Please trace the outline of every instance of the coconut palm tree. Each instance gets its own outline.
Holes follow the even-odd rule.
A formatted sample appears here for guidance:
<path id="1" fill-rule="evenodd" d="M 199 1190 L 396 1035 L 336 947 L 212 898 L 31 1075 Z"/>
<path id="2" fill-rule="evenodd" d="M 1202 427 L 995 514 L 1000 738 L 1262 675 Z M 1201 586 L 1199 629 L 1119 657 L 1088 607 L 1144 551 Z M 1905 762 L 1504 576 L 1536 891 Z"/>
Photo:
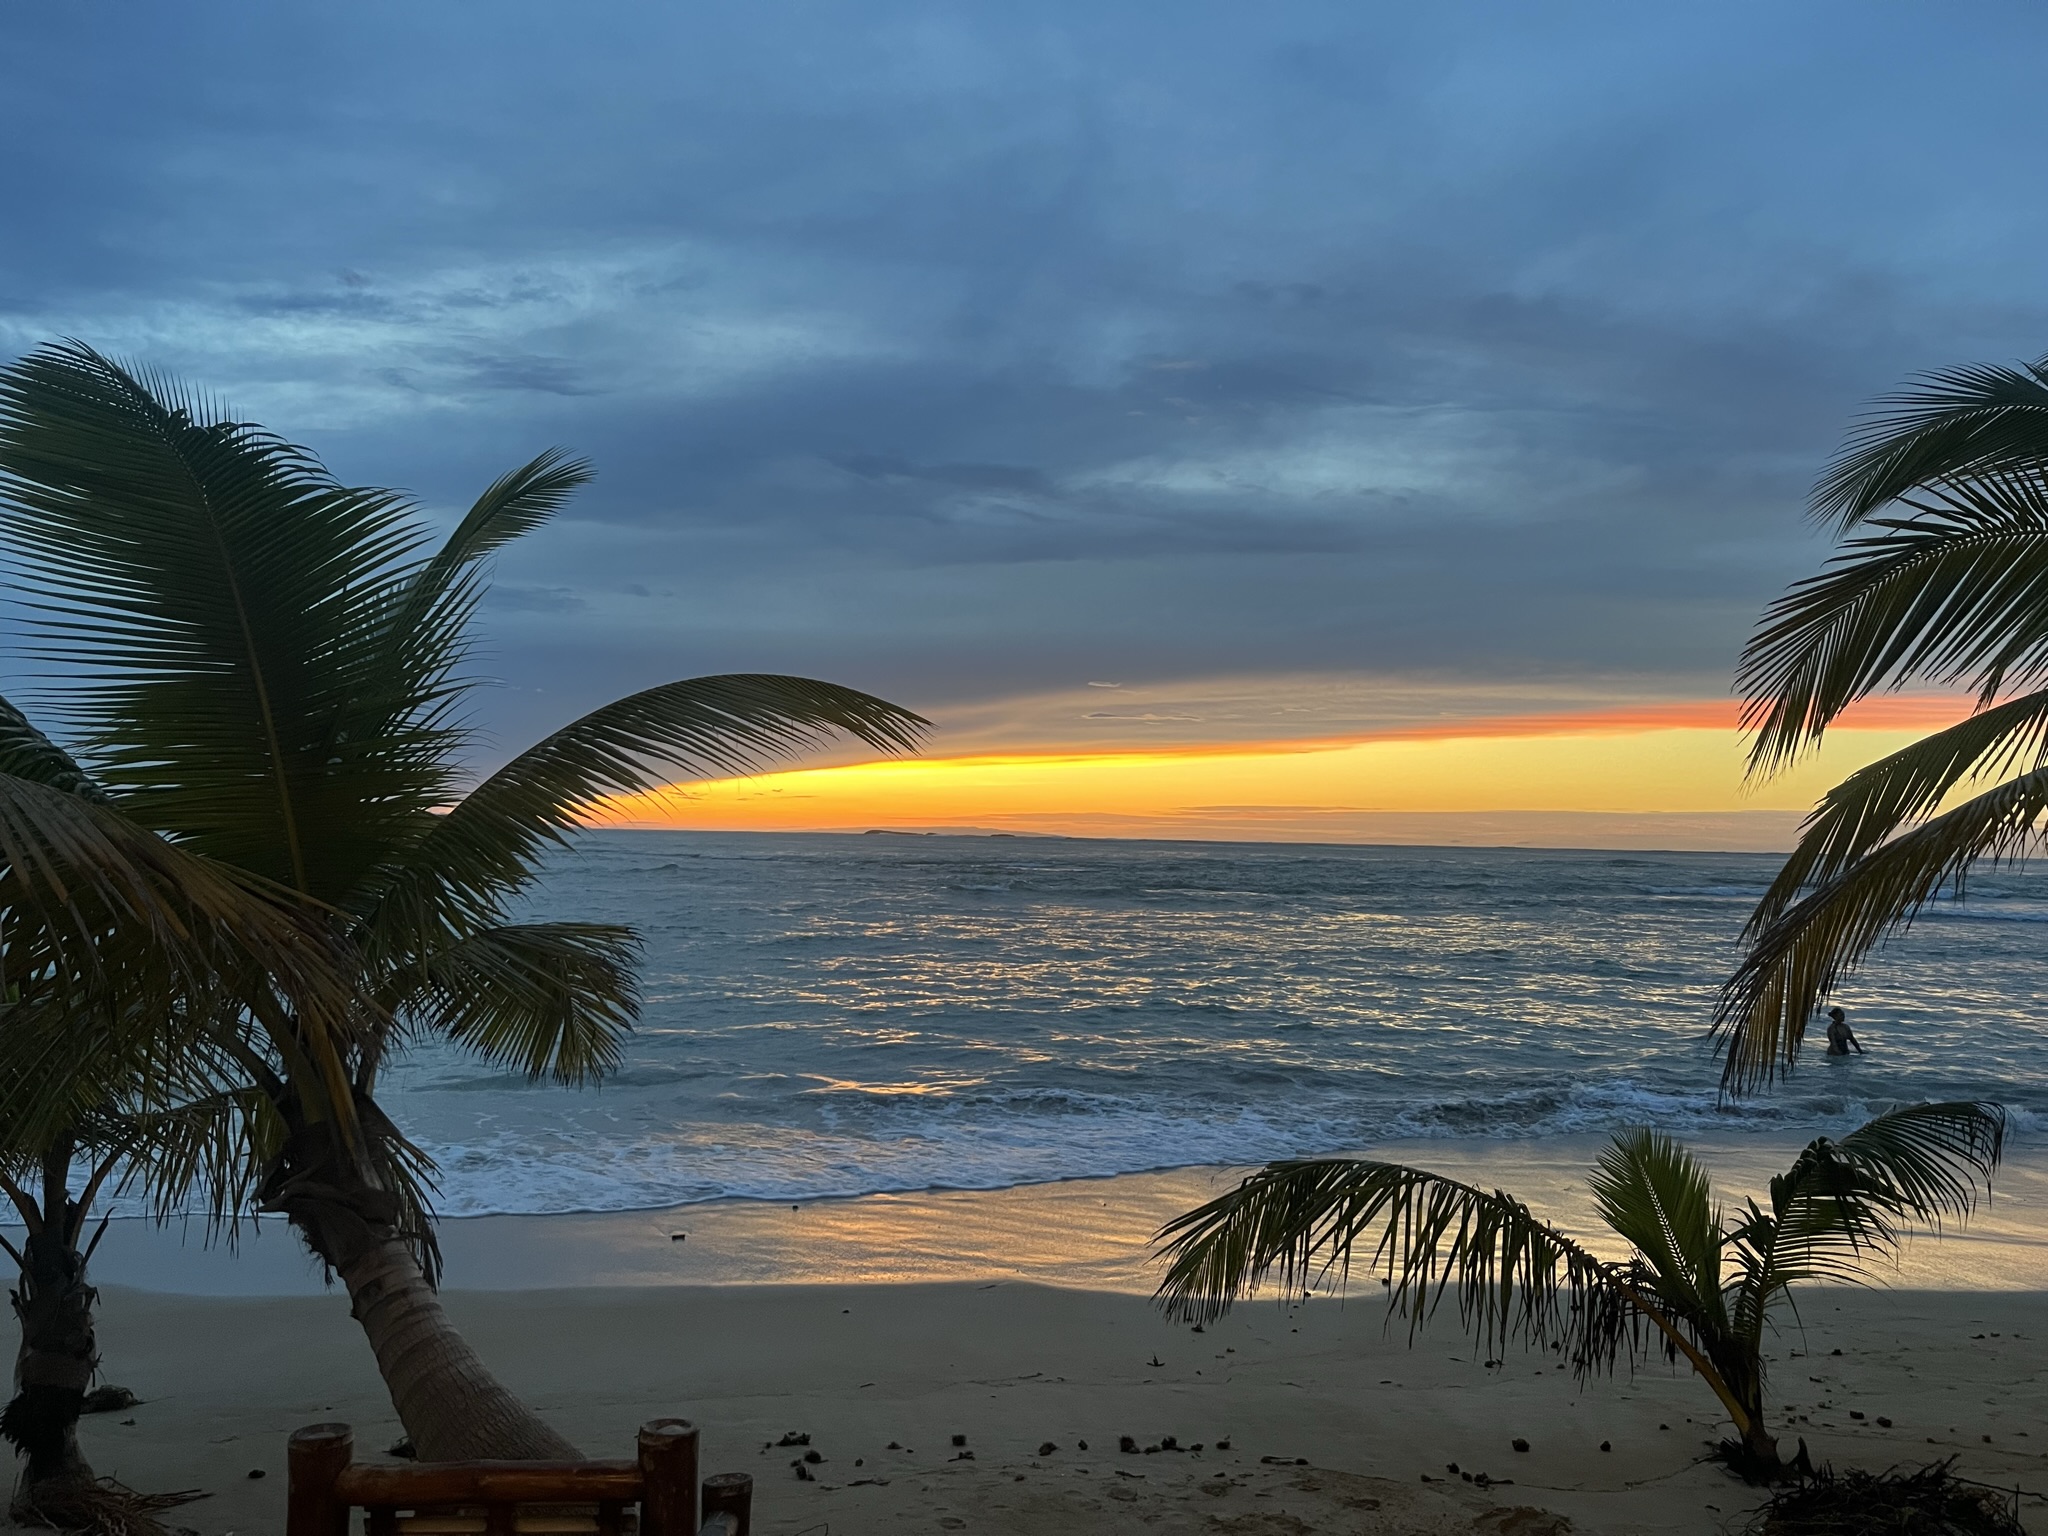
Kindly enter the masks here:
<path id="1" fill-rule="evenodd" d="M 98 1296 L 87 1271 L 109 1219 L 94 1208 L 101 1194 L 139 1186 L 156 1197 L 159 1214 L 196 1181 L 194 1169 L 174 1166 L 202 1142 L 239 1173 L 230 1107 L 211 1096 L 160 1114 L 139 1107 L 166 1086 L 160 1081 L 85 1116 L 67 1130 L 19 1144 L 7 1136 L 18 1124 L 0 1122 L 0 1189 L 25 1229 L 19 1246 L 0 1236 L 0 1247 L 16 1265 L 17 1278 L 10 1297 L 20 1331 L 14 1395 L 0 1412 L 0 1434 L 26 1461 L 9 1511 L 18 1522 L 76 1530 L 120 1531 L 135 1536 L 159 1528 L 152 1513 L 183 1498 L 140 1495 L 101 1480 L 83 1455 L 76 1430 L 100 1362 L 95 1315 Z"/>
<path id="2" fill-rule="evenodd" d="M 67 757 L 14 710 L 0 703 L 0 1051 L 14 1080 L 1 1083 L 0 1158 L 0 1186 L 26 1230 L 19 1247 L 0 1237 L 20 1276 L 11 1297 L 21 1328 L 13 1397 L 0 1412 L 0 1434 L 28 1459 L 11 1508 L 17 1518 L 74 1529 L 155 1530 L 153 1512 L 181 1499 L 137 1495 L 97 1478 L 77 1445 L 76 1422 L 98 1362 L 88 1265 L 98 1235 L 85 1236 L 93 1199 L 111 1177 L 168 1199 L 192 1185 L 194 1171 L 222 1157 L 221 1103 L 187 1099 L 165 1112 L 163 1094 L 180 1094 L 190 1064 L 206 1056 L 183 1022 L 234 1003 L 253 1012 L 294 1012 L 327 1028 L 346 1025 L 355 968 L 333 945 L 329 915 L 237 871 L 181 850 L 115 814 Z M 93 1041 L 136 1034 L 123 1012 L 167 1021 L 152 1037 L 159 1054 L 94 1051 Z M 82 1053 L 133 1075 L 121 1086 L 88 1072 L 50 1070 Z M 88 1172 L 73 1194 L 74 1162 L 83 1157 Z"/>
<path id="3" fill-rule="evenodd" d="M 1729 1215 L 1716 1200 L 1706 1170 L 1689 1151 L 1666 1135 L 1642 1128 L 1615 1135 L 1589 1179 L 1598 1215 L 1630 1249 L 1626 1259 L 1606 1259 L 1510 1197 L 1415 1168 L 1357 1158 L 1271 1163 L 1226 1194 L 1170 1222 L 1159 1235 L 1167 1268 L 1157 1294 L 1171 1316 L 1206 1322 L 1272 1277 L 1283 1295 L 1298 1286 L 1347 1277 L 1356 1257 L 1386 1276 L 1393 1310 L 1417 1328 L 1453 1293 L 1461 1326 L 1497 1353 L 1513 1342 L 1560 1349 L 1582 1380 L 1658 1349 L 1685 1361 L 1717 1397 L 1736 1430 L 1723 1455 L 1747 1475 L 1768 1480 L 1786 1466 L 1765 1421 L 1764 1334 L 1796 1283 L 1856 1281 L 1898 1244 L 1903 1224 L 1966 1215 L 2001 1154 L 2004 1116 L 1995 1105 L 1945 1102 L 1880 1115 L 1839 1140 L 1816 1138 L 1770 1186 L 1767 1204 L 1751 1199 Z"/>
<path id="4" fill-rule="evenodd" d="M 1867 695 L 1915 681 L 1970 691 L 1977 704 L 1968 717 L 1864 768 L 1827 793 L 1745 929 L 1746 956 L 1719 1001 L 1727 1088 L 1747 1091 L 1793 1064 L 1809 1018 L 1866 953 L 1945 891 L 1960 897 L 1967 873 L 1982 860 L 2021 855 L 2035 845 L 2048 795 L 2048 362 L 2011 367 L 1970 366 L 1927 375 L 1879 404 L 1817 484 L 1812 512 L 1839 530 L 1841 547 L 1824 571 L 1796 585 L 1769 610 L 1746 650 L 1738 677 L 1756 776 L 1776 771 L 1817 745 L 1840 712 Z"/>
<path id="5" fill-rule="evenodd" d="M 204 1045 L 186 1069 L 210 1094 L 256 1096 L 255 1111 L 235 1117 L 261 1208 L 282 1213 L 347 1290 L 409 1435 L 425 1458 L 565 1456 L 574 1450 L 497 1382 L 450 1324 L 438 1301 L 425 1160 L 377 1105 L 380 1068 L 415 1038 L 440 1037 L 538 1079 L 586 1083 L 612 1067 L 637 1009 L 634 931 L 614 924 L 512 922 L 511 901 L 535 879 L 540 860 L 607 800 L 696 772 L 742 772 L 843 735 L 885 752 L 911 748 L 926 722 L 873 696 L 805 678 L 747 674 L 688 679 L 637 692 L 566 725 L 475 784 L 466 784 L 469 638 L 489 555 L 549 519 L 589 477 L 586 465 L 549 451 L 490 486 L 437 549 L 414 506 L 393 491 L 343 486 L 303 449 L 215 410 L 169 382 L 72 343 L 43 347 L 0 371 L 0 525 L 44 662 L 61 669 L 47 718 L 78 764 L 81 786 L 127 823 L 326 909 L 334 943 L 353 956 L 359 1004 L 344 1017 L 223 1005 L 169 1022 L 115 1009 L 98 1060 L 149 1059 L 177 1029 Z"/>

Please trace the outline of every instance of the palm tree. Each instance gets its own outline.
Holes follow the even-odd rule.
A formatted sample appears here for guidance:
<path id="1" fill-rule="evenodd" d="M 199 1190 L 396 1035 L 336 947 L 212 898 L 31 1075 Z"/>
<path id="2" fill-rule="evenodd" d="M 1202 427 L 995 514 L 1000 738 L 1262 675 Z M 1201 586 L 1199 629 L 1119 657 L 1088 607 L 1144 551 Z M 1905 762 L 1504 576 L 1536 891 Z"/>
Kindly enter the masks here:
<path id="1" fill-rule="evenodd" d="M 0 1434 L 28 1459 L 12 1505 L 16 1518 L 83 1529 L 155 1530 L 153 1512 L 180 1499 L 137 1495 L 98 1479 L 77 1446 L 76 1421 L 98 1363 L 88 1263 L 99 1234 L 84 1235 L 94 1197 L 110 1178 L 139 1184 L 163 1201 L 190 1186 L 195 1169 L 220 1158 L 222 1105 L 200 1098 L 163 1111 L 160 1095 L 182 1091 L 186 1063 L 202 1060 L 181 1021 L 219 1009 L 227 996 L 253 1011 L 293 1011 L 328 1028 L 346 1023 L 354 969 L 334 948 L 327 914 L 234 870 L 186 852 L 119 817 L 82 777 L 72 761 L 10 708 L 0 703 L 0 1045 L 14 1079 L 0 1087 L 0 1102 L 29 1112 L 0 1115 L 0 1185 L 26 1230 L 20 1247 L 0 1239 L 20 1274 L 11 1298 L 22 1330 L 12 1398 L 0 1414 Z M 95 1052 L 93 1041 L 134 1032 L 122 1013 L 165 1020 L 160 1055 Z M 54 1072 L 52 1062 L 81 1053 L 134 1075 L 123 1088 L 88 1071 Z M 84 1184 L 72 1194 L 74 1159 L 89 1162 Z"/>
<path id="2" fill-rule="evenodd" d="M 1813 514 L 1837 527 L 1843 543 L 1825 571 L 1796 585 L 1766 613 L 1738 672 L 1754 775 L 1777 771 L 1817 744 L 1844 709 L 1874 692 L 1916 681 L 1970 690 L 1977 708 L 1966 718 L 1862 769 L 1828 792 L 1807 820 L 1800 841 L 1747 923 L 1745 960 L 1723 991 L 1717 1018 L 1726 1052 L 1723 1085 L 1738 1092 L 1758 1086 L 1795 1062 L 1808 1019 L 1866 953 L 1945 891 L 1961 896 L 1967 873 L 1982 860 L 2019 856 L 2033 846 L 2048 799 L 2048 475 L 2048 362 L 2014 367 L 1970 366 L 1927 375 L 1881 402 L 1823 476 L 1813 496 Z"/>
<path id="3" fill-rule="evenodd" d="M 564 726 L 465 791 L 469 637 L 488 555 L 551 517 L 589 477 L 586 465 L 549 451 L 489 487 L 438 550 L 403 496 L 342 485 L 305 451 L 74 342 L 43 347 L 0 371 L 0 505 L 42 659 L 63 669 L 49 717 L 76 757 L 81 785 L 127 823 L 325 908 L 334 944 L 351 954 L 360 1003 L 345 1017 L 224 1005 L 168 1021 L 115 1010 L 100 1058 L 156 1057 L 176 1030 L 204 1046 L 187 1066 L 188 1086 L 256 1107 L 235 1117 L 261 1209 L 281 1212 L 345 1287 L 411 1439 L 426 1458 L 572 1456 L 572 1448 L 492 1377 L 439 1307 L 426 1163 L 376 1103 L 380 1067 L 413 1039 L 436 1035 L 539 1079 L 586 1083 L 612 1067 L 637 1009 L 634 931 L 616 924 L 511 922 L 511 901 L 535 879 L 539 862 L 610 796 L 647 790 L 683 773 L 741 772 L 845 734 L 879 751 L 911 748 L 926 722 L 869 694 L 802 678 L 748 674 L 688 679 L 635 693 Z"/>
<path id="4" fill-rule="evenodd" d="M 1158 1295 L 1171 1316 L 1207 1322 L 1272 1276 L 1281 1289 L 1347 1276 L 1358 1254 L 1387 1277 L 1393 1311 L 1410 1318 L 1411 1336 L 1451 1292 L 1463 1327 L 1497 1353 L 1512 1341 L 1561 1349 L 1581 1381 L 1660 1348 L 1672 1359 L 1683 1358 L 1719 1399 L 1737 1434 L 1722 1450 L 1733 1465 L 1759 1480 L 1781 1475 L 1785 1466 L 1766 1424 L 1763 1338 L 1774 1310 L 1796 1283 L 1855 1281 L 1898 1244 L 1902 1223 L 1965 1215 L 2001 1156 L 2004 1116 L 1995 1105 L 1945 1102 L 1883 1114 L 1839 1140 L 1815 1139 L 1770 1186 L 1767 1206 L 1750 1199 L 1729 1218 L 1716 1200 L 1706 1171 L 1687 1149 L 1663 1134 L 1639 1128 L 1616 1135 L 1589 1181 L 1599 1216 L 1632 1250 L 1627 1260 L 1606 1260 L 1511 1198 L 1415 1168 L 1354 1158 L 1272 1163 L 1217 1199 L 1172 1221 L 1159 1234 L 1167 1267 Z"/>
<path id="5" fill-rule="evenodd" d="M 160 1529 L 150 1511 L 181 1500 L 135 1494 L 100 1481 L 78 1445 L 77 1426 L 100 1363 L 95 1316 L 97 1295 L 87 1271 L 109 1218 L 92 1225 L 95 1202 L 103 1190 L 141 1183 L 167 1205 L 172 1186 L 154 1184 L 153 1167 L 190 1140 L 195 1120 L 215 1119 L 208 1104 L 192 1105 L 184 1115 L 162 1117 L 111 1104 L 65 1131 L 0 1148 L 0 1188 L 25 1228 L 20 1246 L 1 1237 L 0 1244 L 18 1271 L 10 1298 L 19 1326 L 14 1395 L 0 1412 L 0 1435 L 27 1461 L 9 1510 L 16 1522 L 73 1530 L 146 1531 Z"/>

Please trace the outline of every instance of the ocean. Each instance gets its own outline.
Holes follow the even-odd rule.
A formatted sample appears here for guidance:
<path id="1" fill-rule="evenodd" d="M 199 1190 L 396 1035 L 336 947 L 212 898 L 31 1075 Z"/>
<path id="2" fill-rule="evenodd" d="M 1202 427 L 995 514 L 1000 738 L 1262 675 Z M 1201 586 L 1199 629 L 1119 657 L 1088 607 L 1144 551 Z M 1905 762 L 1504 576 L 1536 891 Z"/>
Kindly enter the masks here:
<path id="1" fill-rule="evenodd" d="M 1842 1128 L 1896 1101 L 1973 1096 L 2007 1104 L 2020 1143 L 2048 1117 L 2048 875 L 2009 869 L 1972 879 L 1967 903 L 1941 902 L 1864 968 L 1840 997 L 1869 1054 L 1837 1063 L 1810 1051 L 1793 1079 L 1754 1099 L 1722 1103 L 1707 1026 L 1716 990 L 1737 959 L 1739 929 L 1776 866 L 1761 855 L 1127 842 L 966 836 L 713 834 L 600 830 L 552 862 L 523 916 L 631 922 L 644 935 L 644 1015 L 619 1072 L 595 1089 L 534 1085 L 441 1044 L 415 1050 L 389 1070 L 380 1098 L 440 1166 L 439 1210 L 448 1215 L 628 1210 L 730 1198 L 785 1201 L 936 1188 L 972 1189 L 1340 1151 L 1397 1138 L 1538 1140 L 1650 1122 L 1680 1135 L 1790 1139 Z"/>

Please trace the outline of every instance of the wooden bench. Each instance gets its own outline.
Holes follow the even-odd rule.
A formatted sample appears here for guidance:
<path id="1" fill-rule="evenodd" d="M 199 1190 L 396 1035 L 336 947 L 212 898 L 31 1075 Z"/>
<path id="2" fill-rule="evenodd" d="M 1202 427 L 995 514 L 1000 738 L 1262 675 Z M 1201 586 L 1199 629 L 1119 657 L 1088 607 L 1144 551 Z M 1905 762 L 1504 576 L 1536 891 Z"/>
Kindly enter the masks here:
<path id="1" fill-rule="evenodd" d="M 750 1536 L 752 1477 L 742 1473 L 699 1478 L 699 1431 L 685 1419 L 658 1419 L 641 1426 L 636 1459 L 569 1462 L 486 1461 L 406 1464 L 354 1463 L 352 1430 L 344 1423 L 315 1424 L 293 1432 L 288 1444 L 288 1504 L 286 1536 L 349 1536 L 353 1508 L 364 1508 L 366 1536 L 606 1536 L 671 1536 Z"/>

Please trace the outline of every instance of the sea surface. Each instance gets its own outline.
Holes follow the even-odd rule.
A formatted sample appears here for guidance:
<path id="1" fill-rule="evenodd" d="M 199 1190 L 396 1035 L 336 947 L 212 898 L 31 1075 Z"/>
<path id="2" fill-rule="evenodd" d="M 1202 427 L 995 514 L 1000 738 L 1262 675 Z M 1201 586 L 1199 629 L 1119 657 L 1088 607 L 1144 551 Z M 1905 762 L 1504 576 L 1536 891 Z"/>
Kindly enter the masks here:
<path id="1" fill-rule="evenodd" d="M 620 1072 L 594 1090 L 533 1085 L 442 1045 L 418 1050 L 390 1070 L 381 1099 L 438 1164 L 445 1215 L 621 1210 L 736 1197 L 789 1201 L 930 1188 L 970 1189 L 1338 1151 L 1395 1138 L 1547 1138 L 1650 1122 L 1681 1135 L 1800 1137 L 1845 1127 L 1898 1100 L 1978 1096 L 2007 1104 L 2021 1145 L 2048 1119 L 2048 875 L 2006 870 L 1972 879 L 1967 903 L 1941 902 L 1856 976 L 1841 998 L 1869 1054 L 1839 1063 L 1809 1052 L 1793 1080 L 1752 1101 L 1721 1103 L 1707 1021 L 1745 918 L 1776 867 L 1769 856 L 1166 843 L 985 837 L 777 835 L 596 831 L 551 864 L 525 915 L 633 923 L 644 936 L 645 1012 Z"/>

